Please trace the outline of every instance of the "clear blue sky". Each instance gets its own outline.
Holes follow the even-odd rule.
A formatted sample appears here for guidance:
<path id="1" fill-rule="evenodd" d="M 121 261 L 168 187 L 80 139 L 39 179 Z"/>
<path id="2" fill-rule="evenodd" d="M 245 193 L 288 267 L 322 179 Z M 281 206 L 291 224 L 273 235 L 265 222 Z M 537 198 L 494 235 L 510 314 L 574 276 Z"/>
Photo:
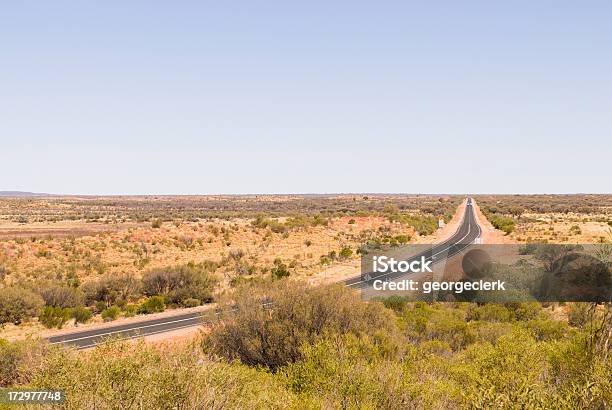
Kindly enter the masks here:
<path id="1" fill-rule="evenodd" d="M 612 3 L 608 1 L 437 1 L 360 2 L 352 1 L 7 1 L 0 11 L 0 189 L 60 193 L 95 194 L 321 193 L 330 192 L 445 192 L 454 193 L 611 192 L 612 114 Z"/>

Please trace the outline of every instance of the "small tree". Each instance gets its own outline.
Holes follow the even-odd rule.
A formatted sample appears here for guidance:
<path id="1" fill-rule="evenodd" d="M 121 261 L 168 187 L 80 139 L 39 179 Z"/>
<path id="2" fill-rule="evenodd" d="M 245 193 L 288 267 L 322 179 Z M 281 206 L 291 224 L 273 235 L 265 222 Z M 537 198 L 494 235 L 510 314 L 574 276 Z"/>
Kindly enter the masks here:
<path id="1" fill-rule="evenodd" d="M 511 215 L 519 220 L 520 220 L 521 215 L 525 212 L 525 209 L 519 206 L 512 206 L 509 211 Z"/>
<path id="2" fill-rule="evenodd" d="M 0 327 L 6 323 L 12 323 L 19 324 L 24 320 L 31 317 L 36 316 L 44 304 L 42 298 L 38 295 L 26 289 L 13 287 L 0 289 Z"/>

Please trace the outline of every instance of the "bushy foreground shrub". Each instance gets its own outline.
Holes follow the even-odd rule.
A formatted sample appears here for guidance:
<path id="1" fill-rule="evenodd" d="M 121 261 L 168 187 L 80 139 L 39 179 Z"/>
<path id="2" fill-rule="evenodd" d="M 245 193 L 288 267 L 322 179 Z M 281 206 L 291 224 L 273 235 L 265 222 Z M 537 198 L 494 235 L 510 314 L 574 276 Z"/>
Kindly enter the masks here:
<path id="1" fill-rule="evenodd" d="M 593 307 L 582 328 L 570 327 L 565 321 L 553 320 L 546 311 L 534 304 L 477 305 L 466 303 L 410 303 L 395 298 L 389 304 L 394 310 L 386 309 L 382 303 L 361 301 L 357 295 L 339 286 L 314 288 L 287 280 L 238 288 L 237 293 L 222 303 L 219 321 L 202 341 L 190 345 L 154 346 L 129 342 L 109 342 L 89 352 L 76 351 L 33 341 L 0 342 L 0 386 L 62 389 L 66 391 L 68 409 L 145 408 L 365 408 L 402 409 L 524 408 L 543 409 L 605 408 L 612 400 L 612 371 L 611 348 L 606 342 L 610 322 L 609 307 Z"/>
<path id="2" fill-rule="evenodd" d="M 207 342 L 210 351 L 231 360 L 238 359 L 247 365 L 259 365 L 275 369 L 302 358 L 301 346 L 329 334 L 372 334 L 380 330 L 394 332 L 394 320 L 389 311 L 379 304 L 363 303 L 355 293 L 340 285 L 313 287 L 303 283 L 284 281 L 240 287 L 233 298 L 222 304 L 223 320 L 209 335 Z"/>
<path id="3" fill-rule="evenodd" d="M 60 389 L 65 391 L 67 400 L 64 406 L 68 409 L 200 409 L 215 408 L 234 409 L 303 408 L 296 396 L 284 388 L 282 384 L 270 374 L 238 364 L 226 364 L 213 361 L 196 349 L 189 347 L 178 347 L 173 350 L 160 351 L 142 341 L 135 346 L 128 341 L 103 345 L 91 352 L 80 352 L 61 350 L 51 352 L 31 375 L 30 385 L 39 388 Z"/>

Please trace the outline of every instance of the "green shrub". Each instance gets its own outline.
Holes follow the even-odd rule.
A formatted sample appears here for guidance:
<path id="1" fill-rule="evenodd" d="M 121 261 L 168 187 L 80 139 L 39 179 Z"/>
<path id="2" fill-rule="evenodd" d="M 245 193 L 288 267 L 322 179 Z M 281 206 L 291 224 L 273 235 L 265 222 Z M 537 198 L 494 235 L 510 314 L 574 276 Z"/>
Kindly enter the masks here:
<path id="1" fill-rule="evenodd" d="M 109 307 L 102 311 L 101 315 L 103 320 L 106 321 L 112 321 L 116 320 L 121 312 L 121 309 L 117 306 L 113 306 L 115 305 Z"/>
<path id="2" fill-rule="evenodd" d="M 50 306 L 46 306 L 41 313 L 39 317 L 39 321 L 47 328 L 62 328 L 65 323 L 70 319 L 71 315 L 71 309 L 67 308 L 56 307 Z"/>
<path id="3" fill-rule="evenodd" d="M 444 312 L 436 312 L 427 322 L 423 334 L 423 338 L 427 340 L 438 340 L 446 342 L 455 351 L 460 350 L 473 343 L 476 339 L 476 335 L 472 327 L 462 319 L 455 317 Z"/>
<path id="4" fill-rule="evenodd" d="M 295 395 L 283 388 L 282 384 L 271 374 L 235 363 L 231 364 L 213 361 L 191 347 L 179 347 L 162 351 L 144 343 L 116 342 L 101 345 L 90 352 L 60 351 L 50 353 L 42 363 L 30 369 L 31 387 L 65 390 L 66 402 L 61 406 L 70 409 L 206 409 L 210 408 L 247 409 L 313 408 L 303 404 Z"/>
<path id="5" fill-rule="evenodd" d="M 543 319 L 538 319 L 536 320 L 531 320 L 524 323 L 524 327 L 530 332 L 537 341 L 550 341 L 563 339 L 568 333 L 569 329 L 567 324 L 563 322 Z"/>
<path id="6" fill-rule="evenodd" d="M 26 339 L 10 342 L 0 339 L 0 388 L 12 386 L 24 385 L 28 385 L 34 373 L 45 359 L 45 355 L 49 353 L 49 345 L 41 340 Z"/>
<path id="7" fill-rule="evenodd" d="M 156 269 L 147 272 L 143 275 L 142 282 L 142 287 L 143 291 L 146 296 L 162 296 L 172 303 L 181 304 L 184 300 L 192 298 L 198 299 L 206 304 L 213 300 L 213 291 L 218 281 L 212 273 L 216 266 L 208 264 L 188 264 L 186 265 Z"/>
<path id="8" fill-rule="evenodd" d="M 339 255 L 339 257 L 342 259 L 346 259 L 350 258 L 353 254 L 353 252 L 351 248 L 349 247 L 344 247 L 340 250 Z"/>
<path id="9" fill-rule="evenodd" d="M 132 317 L 136 315 L 138 313 L 139 305 L 133 304 L 127 304 L 125 307 L 124 312 L 124 316 L 127 317 Z"/>
<path id="10" fill-rule="evenodd" d="M 438 228 L 438 217 L 431 215 L 426 215 L 403 213 L 392 211 L 388 218 L 392 222 L 399 222 L 403 224 L 414 228 L 419 235 L 429 235 L 435 232 Z M 402 243 L 396 238 L 395 238 L 397 242 Z"/>
<path id="11" fill-rule="evenodd" d="M 476 320 L 492 322 L 508 322 L 512 320 L 513 316 L 512 312 L 502 305 L 493 303 L 487 303 L 480 306 L 473 305 L 468 309 L 467 320 Z"/>
<path id="12" fill-rule="evenodd" d="M 153 296 L 146 299 L 139 307 L 138 311 L 139 313 L 148 314 L 163 312 L 165 308 L 164 298 L 160 296 Z"/>
<path id="13" fill-rule="evenodd" d="M 200 306 L 201 305 L 201 301 L 198 299 L 193 298 L 189 298 L 183 301 L 183 306 L 188 308 Z"/>
<path id="14" fill-rule="evenodd" d="M 274 265 L 271 269 L 271 271 L 272 279 L 277 280 L 285 278 L 290 276 L 290 273 L 286 265 L 279 260 L 281 259 L 277 259 L 274 261 Z"/>
<path id="15" fill-rule="evenodd" d="M 407 298 L 398 295 L 394 295 L 383 299 L 382 300 L 383 305 L 387 308 L 391 309 L 399 314 L 405 310 L 407 306 Z"/>
<path id="16" fill-rule="evenodd" d="M 529 333 L 524 330 L 515 329 L 512 333 L 499 338 L 495 346 L 488 344 L 473 345 L 459 355 L 458 361 L 462 364 L 456 368 L 456 376 L 462 379 L 465 387 L 463 392 L 464 402 L 462 407 L 481 408 L 550 408 L 551 401 L 547 393 L 548 385 L 543 376 L 547 367 L 545 350 L 536 343 Z"/>
<path id="17" fill-rule="evenodd" d="M 91 320 L 92 316 L 92 314 L 91 310 L 81 306 L 80 307 L 76 307 L 72 309 L 71 310 L 71 317 L 75 319 L 75 323 L 86 323 Z"/>
<path id="18" fill-rule="evenodd" d="M 393 331 L 394 322 L 389 312 L 379 303 L 363 303 L 358 295 L 340 285 L 314 287 L 298 282 L 278 281 L 257 285 L 240 287 L 230 301 L 222 304 L 223 322 L 214 328 L 206 340 L 205 347 L 212 352 L 230 360 L 237 359 L 248 365 L 259 365 L 275 369 L 300 359 L 302 355 L 300 349 L 303 344 L 313 342 L 318 338 L 328 334 L 372 334 L 380 330 Z"/>
<path id="19" fill-rule="evenodd" d="M 499 338 L 512 332 L 514 327 L 511 323 L 505 322 L 487 322 L 482 321 L 478 322 L 473 322 L 471 328 L 476 336 L 476 342 L 484 342 L 488 343 L 495 344 Z"/>
<path id="20" fill-rule="evenodd" d="M 100 312 L 110 305 L 124 305 L 130 300 L 137 297 L 141 283 L 132 273 L 116 274 L 107 274 L 97 280 L 87 282 L 83 284 L 82 289 L 85 296 L 85 304 L 89 306 L 95 305 L 98 312 Z"/>
<path id="21" fill-rule="evenodd" d="M 94 308 L 95 312 L 100 313 L 105 310 L 108 306 L 106 302 L 102 301 L 99 301 L 95 303 Z"/>
<path id="22" fill-rule="evenodd" d="M 577 302 L 568 304 L 568 323 L 572 326 L 581 328 L 585 326 L 590 320 L 590 304 L 585 302 Z"/>
<path id="23" fill-rule="evenodd" d="M 349 335 L 328 340 L 321 340 L 312 345 L 303 345 L 303 359 L 288 366 L 281 372 L 287 386 L 296 394 L 318 398 L 324 405 L 317 407 L 328 408 L 361 409 L 389 409 L 420 408 L 424 407 L 423 400 L 415 395 L 415 379 L 412 375 L 408 366 L 403 366 L 398 357 L 389 353 L 383 344 L 366 337 L 360 338 Z"/>
<path id="24" fill-rule="evenodd" d="M 507 234 L 509 234 L 513 232 L 515 228 L 515 222 L 513 218 L 502 215 L 489 208 L 483 207 L 481 209 L 484 215 L 495 228 L 501 230 Z"/>
<path id="25" fill-rule="evenodd" d="M 542 310 L 542 305 L 537 302 L 517 302 L 515 303 L 505 303 L 504 307 L 509 310 L 512 314 L 513 319 L 520 321 L 526 321 L 536 319 L 541 314 Z"/>
<path id="26" fill-rule="evenodd" d="M 24 288 L 11 287 L 0 288 L 0 327 L 7 323 L 13 323 L 18 324 L 25 320 L 38 314 L 44 303 L 40 296 Z"/>
<path id="27" fill-rule="evenodd" d="M 395 240 L 400 244 L 407 244 L 409 241 L 410 243 L 411 237 L 408 235 L 397 235 L 396 237 L 395 235 Z"/>

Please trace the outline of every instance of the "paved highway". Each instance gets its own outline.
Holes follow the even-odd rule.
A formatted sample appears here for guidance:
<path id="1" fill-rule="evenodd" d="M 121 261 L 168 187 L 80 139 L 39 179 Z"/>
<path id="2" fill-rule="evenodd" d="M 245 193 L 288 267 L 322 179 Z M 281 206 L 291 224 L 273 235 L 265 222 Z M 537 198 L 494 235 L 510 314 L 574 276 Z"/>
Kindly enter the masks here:
<path id="1" fill-rule="evenodd" d="M 72 345 L 80 349 L 91 348 L 108 338 L 116 338 L 127 339 L 151 335 L 200 325 L 204 322 L 203 312 L 192 312 L 165 317 L 121 324 L 93 329 L 87 329 L 46 338 L 50 343 Z M 434 245 L 426 251 L 415 256 L 410 259 L 418 259 L 422 256 L 436 263 L 461 251 L 474 242 L 481 234 L 481 229 L 477 222 L 474 212 L 471 198 L 468 198 L 466 207 L 461 224 L 457 230 L 450 238 L 439 244 Z M 361 275 L 344 281 L 346 286 L 358 289 L 369 285 L 376 279 L 383 278 L 388 274 L 382 274 L 378 276 L 368 275 Z M 210 310 L 208 314 L 214 317 L 214 311 Z M 388 277 L 384 279 L 391 280 L 395 277 Z"/>
<path id="2" fill-rule="evenodd" d="M 146 320 L 130 323 L 119 324 L 114 326 L 78 331 L 55 336 L 48 337 L 47 340 L 52 344 L 64 344 L 73 345 L 80 349 L 93 347 L 97 344 L 108 338 L 116 338 L 127 339 L 157 334 L 189 327 L 198 326 L 203 323 L 203 312 L 200 311 L 154 319 Z"/>
<path id="3" fill-rule="evenodd" d="M 431 260 L 433 265 L 460 252 L 475 242 L 481 235 L 482 231 L 477 221 L 473 207 L 472 199 L 468 198 L 464 214 L 460 225 L 456 232 L 448 239 L 438 244 L 433 245 L 432 247 L 407 259 L 409 262 L 421 260 L 421 256 L 427 261 Z M 393 273 L 395 274 L 381 273 L 377 274 L 373 273 L 367 273 L 345 280 L 344 283 L 349 287 L 357 289 L 371 286 L 375 280 L 380 279 L 391 281 L 398 278 L 407 276 L 405 273 Z"/>

